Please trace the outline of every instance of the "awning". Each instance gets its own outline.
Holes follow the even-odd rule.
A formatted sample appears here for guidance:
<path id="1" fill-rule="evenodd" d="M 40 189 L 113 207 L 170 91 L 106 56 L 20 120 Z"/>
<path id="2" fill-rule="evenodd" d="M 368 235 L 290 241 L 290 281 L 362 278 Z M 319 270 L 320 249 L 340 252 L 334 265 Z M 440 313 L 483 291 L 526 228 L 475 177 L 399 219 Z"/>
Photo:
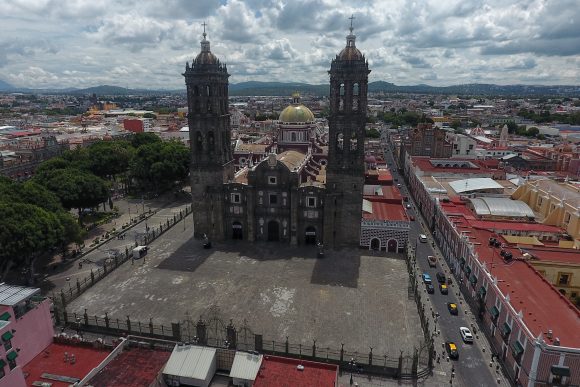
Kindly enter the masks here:
<path id="1" fill-rule="evenodd" d="M 556 375 L 564 377 L 570 377 L 571 373 L 570 372 L 570 368 L 566 366 L 553 365 L 552 367 L 551 365 L 551 373 L 554 375 Z"/>
<path id="2" fill-rule="evenodd" d="M 472 270 L 470 266 L 466 266 L 466 270 L 465 270 L 467 275 L 469 276 L 471 274 Z"/>
<path id="3" fill-rule="evenodd" d="M 481 286 L 478 292 L 479 296 L 482 298 L 484 298 L 486 294 L 486 290 L 484 286 Z"/>
<path id="4" fill-rule="evenodd" d="M 11 352 L 9 352 L 6 357 L 10 361 L 12 361 L 17 358 L 18 355 L 17 352 L 13 351 Z"/>
<path id="5" fill-rule="evenodd" d="M 494 319 L 498 318 L 498 317 L 500 313 L 499 309 L 495 306 L 494 306 L 490 309 L 490 313 Z"/>
<path id="6" fill-rule="evenodd" d="M 8 312 L 4 312 L 4 313 L 0 315 L 0 321 L 7 321 L 11 318 L 11 314 Z"/>
<path id="7" fill-rule="evenodd" d="M 506 336 L 510 334 L 511 332 L 511 328 L 508 324 L 504 322 L 504 324 L 502 326 L 501 330 L 504 336 Z"/>
<path id="8" fill-rule="evenodd" d="M 518 357 L 519 356 L 523 353 L 524 349 L 520 342 L 516 340 L 512 345 L 512 353 L 514 357 Z"/>
<path id="9" fill-rule="evenodd" d="M 469 278 L 469 282 L 473 285 L 475 285 L 477 283 L 478 279 L 475 275 L 473 275 Z"/>
<path id="10" fill-rule="evenodd" d="M 5 341 L 10 340 L 13 336 L 12 332 L 10 331 L 8 331 L 4 333 L 1 337 L 3 341 Z"/>

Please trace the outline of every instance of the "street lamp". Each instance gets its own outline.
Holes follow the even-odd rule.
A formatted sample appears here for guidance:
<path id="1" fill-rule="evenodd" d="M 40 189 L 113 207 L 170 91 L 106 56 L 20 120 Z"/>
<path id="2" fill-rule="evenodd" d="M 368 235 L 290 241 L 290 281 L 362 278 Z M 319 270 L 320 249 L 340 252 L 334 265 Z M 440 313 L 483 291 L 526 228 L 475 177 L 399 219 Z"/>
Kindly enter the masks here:
<path id="1" fill-rule="evenodd" d="M 354 359 L 355 358 L 351 358 L 351 359 L 348 364 L 349 364 L 350 370 L 350 385 L 353 385 L 353 374 L 354 370 L 356 367 L 356 363 Z"/>

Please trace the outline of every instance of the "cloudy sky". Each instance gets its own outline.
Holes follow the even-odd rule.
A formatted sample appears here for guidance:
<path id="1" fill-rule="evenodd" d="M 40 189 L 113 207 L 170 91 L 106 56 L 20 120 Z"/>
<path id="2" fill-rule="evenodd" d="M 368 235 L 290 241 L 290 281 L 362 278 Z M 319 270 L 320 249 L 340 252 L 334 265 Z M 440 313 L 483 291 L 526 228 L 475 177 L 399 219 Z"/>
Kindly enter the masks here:
<path id="1" fill-rule="evenodd" d="M 357 46 L 368 58 L 372 71 L 370 80 L 383 80 L 401 85 L 425 83 L 435 85 L 470 83 L 580 84 L 580 0 L 232 0 L 1 0 L 0 5 L 0 79 L 19 87 L 84 87 L 106 84 L 128 87 L 175 89 L 184 87 L 182 73 L 186 61 L 190 61 L 198 53 L 203 21 L 207 22 L 212 51 L 227 64 L 233 83 L 251 80 L 268 81 L 327 83 L 330 60 L 344 47 L 350 17 L 353 13 Z"/>

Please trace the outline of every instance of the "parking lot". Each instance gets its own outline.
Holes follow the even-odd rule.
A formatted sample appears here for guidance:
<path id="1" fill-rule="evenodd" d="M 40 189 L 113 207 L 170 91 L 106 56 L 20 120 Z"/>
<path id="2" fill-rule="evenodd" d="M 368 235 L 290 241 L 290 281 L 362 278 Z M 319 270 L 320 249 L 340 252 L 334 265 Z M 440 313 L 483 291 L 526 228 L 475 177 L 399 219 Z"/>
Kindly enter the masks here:
<path id="1" fill-rule="evenodd" d="M 240 326 L 245 320 L 254 333 L 262 333 L 265 340 L 285 341 L 287 336 L 291 343 L 311 345 L 315 339 L 318 346 L 339 350 L 342 342 L 349 351 L 358 350 L 366 354 L 372 346 L 374 353 L 398 356 L 401 350 L 410 353 L 419 344 L 422 334 L 418 315 L 414 301 L 407 294 L 408 276 L 401 256 L 392 257 L 367 255 L 365 250 L 344 250 L 337 253 L 328 251 L 324 259 L 316 259 L 316 248 L 292 247 L 275 243 L 251 244 L 244 242 L 237 244 L 214 243 L 214 249 L 204 250 L 199 242 L 191 238 L 191 216 L 183 226 L 177 225 L 152 244 L 144 260 L 126 263 L 72 302 L 67 308 L 71 312 L 82 312 L 102 316 L 107 312 L 110 318 L 127 318 L 147 322 L 152 318 L 154 322 L 166 324 L 206 316 L 211 306 L 217 306 L 224 320 Z"/>

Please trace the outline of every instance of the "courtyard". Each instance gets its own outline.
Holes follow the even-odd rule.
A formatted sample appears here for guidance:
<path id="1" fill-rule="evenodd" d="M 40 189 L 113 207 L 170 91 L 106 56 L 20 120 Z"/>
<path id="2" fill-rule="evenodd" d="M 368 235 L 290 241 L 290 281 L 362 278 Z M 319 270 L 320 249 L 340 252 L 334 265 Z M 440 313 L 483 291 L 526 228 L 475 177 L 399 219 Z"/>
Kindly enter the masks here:
<path id="1" fill-rule="evenodd" d="M 401 255 L 374 255 L 364 250 L 327 251 L 325 258 L 316 258 L 316 247 L 293 247 L 277 243 L 214 243 L 213 249 L 203 249 L 200 242 L 192 238 L 192 226 L 190 216 L 182 225 L 178 224 L 151 245 L 145 260 L 126 262 L 67 306 L 67 311 L 102 316 L 107 313 L 109 317 L 137 321 L 167 324 L 189 320 L 195 321 L 217 310 L 223 319 L 239 327 L 245 324 L 255 333 L 263 335 L 265 341 L 274 340 L 309 346 L 316 340 L 317 346 L 339 350 L 343 342 L 345 350 L 368 353 L 370 346 L 377 355 L 399 356 L 401 350 L 410 355 L 415 347 L 419 347 L 423 336 L 415 303 L 408 296 L 408 275 Z"/>

